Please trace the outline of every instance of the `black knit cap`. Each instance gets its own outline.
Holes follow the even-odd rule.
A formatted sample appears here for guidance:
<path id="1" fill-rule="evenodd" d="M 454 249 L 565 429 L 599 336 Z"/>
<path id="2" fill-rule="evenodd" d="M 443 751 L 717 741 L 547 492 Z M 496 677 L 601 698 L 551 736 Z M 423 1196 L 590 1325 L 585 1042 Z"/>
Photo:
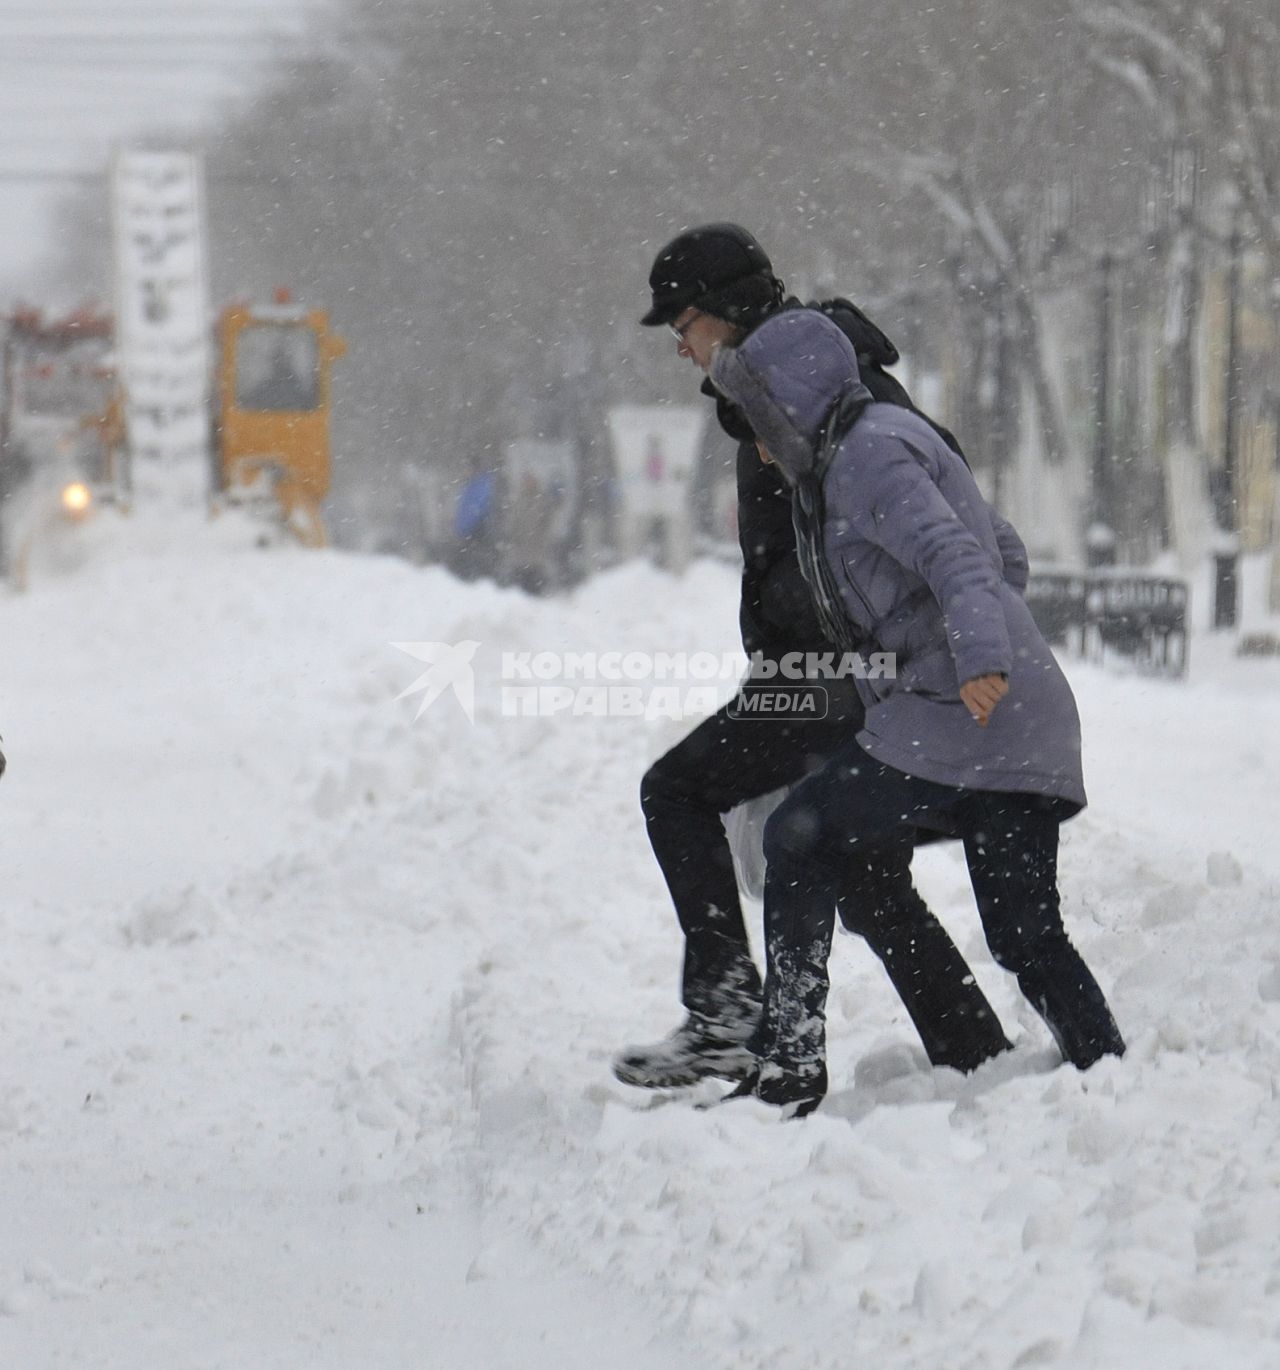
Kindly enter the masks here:
<path id="1" fill-rule="evenodd" d="M 656 256 L 649 278 L 653 306 L 640 321 L 645 327 L 671 323 L 686 309 L 695 305 L 722 318 L 732 316 L 737 298 L 755 305 L 756 296 L 771 298 L 776 294 L 771 261 L 755 238 L 741 226 L 731 223 L 713 223 L 686 230 L 666 245 Z"/>

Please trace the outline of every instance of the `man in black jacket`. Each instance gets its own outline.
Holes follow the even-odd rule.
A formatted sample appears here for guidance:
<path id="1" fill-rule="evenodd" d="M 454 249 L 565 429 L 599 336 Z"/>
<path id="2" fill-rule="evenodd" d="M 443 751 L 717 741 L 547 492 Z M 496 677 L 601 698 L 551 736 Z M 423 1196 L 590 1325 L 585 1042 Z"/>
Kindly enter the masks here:
<path id="1" fill-rule="evenodd" d="M 687 1017 L 669 1036 L 655 1043 L 626 1048 L 615 1057 L 613 1071 L 624 1083 L 656 1089 L 687 1085 L 707 1077 L 742 1079 L 756 1062 L 749 1043 L 759 1019 L 763 986 L 751 954 L 729 845 L 721 816 L 738 806 L 801 780 L 860 729 L 864 712 L 851 679 L 824 679 L 829 711 L 824 718 L 734 718 L 726 705 L 647 770 L 640 798 L 650 840 L 667 883 L 685 939 L 681 994 Z M 900 843 L 868 851 L 853 887 L 843 893 L 838 910 L 845 927 L 862 936 L 881 961 L 916 1026 L 931 1062 L 969 1071 L 1009 1046 L 997 1018 L 956 946 L 916 893 L 910 875 L 911 845 Z M 702 391 L 715 399 L 720 426 L 739 443 L 737 462 L 739 538 L 743 556 L 740 625 L 745 651 L 774 663 L 791 653 L 831 653 L 799 569 L 788 492 L 777 470 L 761 461 L 746 420 L 705 381 Z M 788 300 L 766 254 L 750 233 L 734 224 L 712 224 L 680 234 L 659 253 L 650 276 L 652 306 L 641 323 L 669 326 L 678 339 L 678 354 L 703 366 L 716 346 L 736 343 L 774 311 L 799 304 Z M 854 305 L 838 300 L 821 307 L 851 336 L 864 382 L 876 399 L 912 407 L 905 389 L 883 369 L 899 358 L 890 341 Z"/>

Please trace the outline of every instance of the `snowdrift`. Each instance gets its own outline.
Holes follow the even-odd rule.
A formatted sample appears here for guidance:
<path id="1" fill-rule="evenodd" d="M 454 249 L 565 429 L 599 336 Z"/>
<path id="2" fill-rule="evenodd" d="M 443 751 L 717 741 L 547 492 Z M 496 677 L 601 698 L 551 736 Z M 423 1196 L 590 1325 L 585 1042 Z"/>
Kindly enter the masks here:
<path id="1" fill-rule="evenodd" d="M 635 801 L 643 767 L 683 730 L 672 718 L 502 717 L 493 684 L 502 652 L 733 651 L 736 574 L 705 562 L 678 578 L 632 564 L 547 602 L 390 560 L 260 547 L 248 523 L 140 515 L 100 542 L 85 569 L 1 601 L 0 715 L 11 767 L 0 786 L 6 877 L 0 930 L 0 1365 L 37 1367 L 548 1367 L 986 1370 L 1020 1367 L 1274 1370 L 1280 1334 L 1280 957 L 1274 784 L 1280 761 L 1280 662 L 1236 660 L 1197 638 L 1190 682 L 1178 685 L 1071 665 L 1084 719 L 1092 807 L 1065 830 L 1062 873 L 1067 923 L 1113 1001 L 1132 1051 L 1082 1076 L 1060 1067 L 1046 1032 L 984 950 L 958 849 L 936 848 L 918 858 L 919 883 L 970 959 L 1017 1049 L 970 1079 L 928 1067 L 876 961 L 852 938 L 836 938 L 830 1018 L 832 1093 L 819 1115 L 791 1125 L 751 1101 L 709 1109 L 721 1087 L 653 1097 L 612 1081 L 611 1052 L 675 1026 L 679 941 Z M 391 643 L 474 643 L 475 722 L 448 689 L 416 717 L 422 695 L 397 698 L 426 667 Z"/>

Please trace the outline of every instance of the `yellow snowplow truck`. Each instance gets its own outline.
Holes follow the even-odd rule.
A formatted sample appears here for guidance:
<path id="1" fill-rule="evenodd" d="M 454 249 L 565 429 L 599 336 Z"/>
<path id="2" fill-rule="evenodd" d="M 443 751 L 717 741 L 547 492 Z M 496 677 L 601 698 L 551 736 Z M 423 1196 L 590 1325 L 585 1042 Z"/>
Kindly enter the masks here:
<path id="1" fill-rule="evenodd" d="M 214 500 L 242 504 L 264 503 L 273 507 L 288 529 L 307 546 L 323 546 L 328 541 L 321 510 L 331 482 L 331 365 L 346 352 L 345 341 L 331 329 L 326 311 L 299 309 L 282 290 L 271 305 L 232 304 L 221 312 L 217 329 L 217 367 L 214 390 Z"/>

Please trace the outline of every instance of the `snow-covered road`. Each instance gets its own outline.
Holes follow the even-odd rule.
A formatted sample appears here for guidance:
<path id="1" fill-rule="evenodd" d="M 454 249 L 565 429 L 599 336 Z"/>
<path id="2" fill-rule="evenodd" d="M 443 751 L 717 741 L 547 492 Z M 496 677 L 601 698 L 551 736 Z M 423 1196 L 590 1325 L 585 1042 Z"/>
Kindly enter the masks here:
<path id="1" fill-rule="evenodd" d="M 256 547 L 245 524 L 138 515 L 124 536 L 108 527 L 86 568 L 0 601 L 0 720 L 11 765 L 0 787 L 6 877 L 0 943 L 0 1366 L 21 1370 L 542 1368 L 992 1370 L 1016 1367 L 1274 1370 L 1280 1362 L 1280 846 L 1274 836 L 1280 749 L 1280 664 L 1217 658 L 1197 641 L 1192 680 L 1180 686 L 1076 667 L 1093 806 L 1064 832 L 1063 880 L 1070 926 L 1112 997 L 1132 1051 L 1083 1077 L 1059 1068 L 1045 1034 L 983 947 L 957 851 L 921 856 L 920 881 L 974 964 L 1018 1049 L 971 1080 L 928 1070 L 878 966 L 853 939 L 839 938 L 833 962 L 830 1100 L 812 1120 L 785 1126 L 753 1103 L 699 1112 L 718 1086 L 676 1100 L 625 1090 L 607 1071 L 615 1047 L 673 1026 L 678 942 L 634 802 L 640 771 L 682 729 L 670 720 L 498 718 L 491 682 L 500 651 L 732 650 L 736 576 L 707 563 L 678 580 L 636 565 L 594 580 L 568 601 L 538 601 L 387 560 Z M 446 695 L 423 714 L 396 696 L 422 669 L 391 642 L 478 640 L 476 724 Z"/>

